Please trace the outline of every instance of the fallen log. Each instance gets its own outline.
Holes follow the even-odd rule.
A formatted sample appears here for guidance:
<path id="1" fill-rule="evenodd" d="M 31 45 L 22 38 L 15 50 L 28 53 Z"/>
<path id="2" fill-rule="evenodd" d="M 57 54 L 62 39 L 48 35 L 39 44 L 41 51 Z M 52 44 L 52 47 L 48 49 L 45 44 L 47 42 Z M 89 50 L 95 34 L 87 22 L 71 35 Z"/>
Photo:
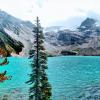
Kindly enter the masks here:
<path id="1" fill-rule="evenodd" d="M 6 76 L 6 70 L 4 73 L 0 73 L 0 82 L 4 82 L 6 80 L 11 80 L 12 76 Z"/>
<path id="2" fill-rule="evenodd" d="M 6 57 L 3 62 L 0 63 L 0 67 L 1 66 L 9 64 L 9 62 Z"/>

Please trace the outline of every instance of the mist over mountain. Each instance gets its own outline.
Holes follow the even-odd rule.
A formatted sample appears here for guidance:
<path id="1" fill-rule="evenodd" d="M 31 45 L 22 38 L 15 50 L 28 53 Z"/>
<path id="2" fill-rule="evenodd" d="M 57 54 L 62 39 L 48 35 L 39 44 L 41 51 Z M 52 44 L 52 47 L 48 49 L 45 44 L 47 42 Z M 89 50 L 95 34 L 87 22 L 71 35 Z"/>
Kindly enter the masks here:
<path id="1" fill-rule="evenodd" d="M 71 17 L 66 20 L 67 19 L 56 21 L 58 22 L 53 23 L 53 25 L 57 26 L 58 25 L 62 26 L 64 28 L 72 30 L 75 30 L 81 23 L 83 21 L 87 18 L 84 17 L 76 16 L 72 17 Z"/>
<path id="2" fill-rule="evenodd" d="M 44 32 L 45 38 L 45 46 L 48 54 L 51 55 L 100 55 L 100 24 L 98 20 L 96 19 L 90 18 L 86 18 L 80 25 L 76 25 L 79 26 L 74 30 L 64 28 L 66 27 L 58 26 L 53 26 L 45 28 Z M 0 11 L 0 30 L 3 30 L 4 34 L 6 33 L 8 35 L 4 37 L 4 39 L 1 34 L 0 38 L 2 39 L 3 38 L 3 40 L 4 44 L 8 38 L 14 39 L 14 41 L 19 41 L 24 45 L 24 49 L 21 51 L 26 55 L 28 55 L 30 50 L 33 48 L 32 46 L 34 42 L 34 33 L 32 32 L 35 25 L 28 21 L 24 21 L 14 17 L 10 15 L 3 11 Z"/>

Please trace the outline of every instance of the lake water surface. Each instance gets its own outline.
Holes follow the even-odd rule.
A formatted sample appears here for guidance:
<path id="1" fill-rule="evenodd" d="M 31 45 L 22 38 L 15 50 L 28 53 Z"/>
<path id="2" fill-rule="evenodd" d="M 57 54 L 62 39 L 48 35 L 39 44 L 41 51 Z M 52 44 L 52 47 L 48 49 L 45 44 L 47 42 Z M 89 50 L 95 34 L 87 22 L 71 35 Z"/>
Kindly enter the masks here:
<path id="1" fill-rule="evenodd" d="M 98 56 L 69 56 L 63 57 L 65 56 L 61 56 L 57 57 L 52 57 L 48 58 L 48 65 L 49 69 L 47 71 L 50 83 L 51 83 L 53 90 L 52 88 L 53 96 L 53 100 L 82 100 L 84 99 L 79 99 L 77 98 L 80 93 L 82 93 L 83 90 L 88 87 L 100 86 L 100 57 Z M 25 58 L 10 57 L 9 60 L 10 63 L 8 65 L 0 67 L 0 72 L 7 71 L 7 75 L 11 75 L 12 76 L 12 80 L 8 80 L 2 83 L 0 83 L 0 94 L 10 93 L 9 94 L 10 96 L 14 94 L 15 96 L 16 92 L 24 91 L 20 93 L 25 94 L 27 94 L 28 93 L 29 85 L 25 83 L 29 78 L 28 74 L 31 72 L 30 61 L 29 59 Z M 19 100 L 27 100 L 25 99 L 18 99 Z M 16 99 L 14 99 L 14 100 L 18 100 Z M 92 98 L 91 100 L 93 100 Z"/>

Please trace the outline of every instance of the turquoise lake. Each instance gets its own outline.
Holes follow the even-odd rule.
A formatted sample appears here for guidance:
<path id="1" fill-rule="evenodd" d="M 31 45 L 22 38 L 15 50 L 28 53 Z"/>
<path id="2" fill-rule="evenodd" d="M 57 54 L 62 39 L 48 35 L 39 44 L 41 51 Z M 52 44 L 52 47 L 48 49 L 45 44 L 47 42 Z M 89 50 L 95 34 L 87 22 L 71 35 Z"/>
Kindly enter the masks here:
<path id="1" fill-rule="evenodd" d="M 53 100 L 74 100 L 75 97 L 80 94 L 82 90 L 87 87 L 92 86 L 96 86 L 100 84 L 100 57 L 98 56 L 61 56 L 57 57 L 52 57 L 48 58 L 48 65 L 49 69 L 47 71 L 47 75 L 48 73 L 49 80 L 52 86 L 52 87 L 53 97 L 52 95 Z M 4 94 L 6 92 L 10 92 L 14 89 L 20 88 L 23 89 L 23 93 L 27 93 L 29 88 L 29 85 L 25 83 L 29 78 L 29 77 L 28 73 L 29 75 L 31 71 L 30 62 L 30 60 L 26 58 L 11 57 L 11 58 L 7 59 L 9 60 L 9 64 L 5 66 L 0 67 L 0 72 L 4 72 L 6 69 L 8 75 L 12 76 L 12 79 L 10 80 L 8 80 L 2 83 L 0 83 L 0 94 Z M 15 100 L 17 100 L 16 98 Z"/>

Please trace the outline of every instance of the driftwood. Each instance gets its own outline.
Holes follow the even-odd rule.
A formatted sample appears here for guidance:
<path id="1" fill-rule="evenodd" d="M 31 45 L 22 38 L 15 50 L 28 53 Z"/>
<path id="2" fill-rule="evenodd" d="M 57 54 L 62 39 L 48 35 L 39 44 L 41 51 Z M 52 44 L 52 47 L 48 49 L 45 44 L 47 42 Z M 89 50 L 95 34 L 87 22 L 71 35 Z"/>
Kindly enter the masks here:
<path id="1" fill-rule="evenodd" d="M 0 63 L 0 66 L 7 65 L 9 62 L 6 57 L 3 62 Z"/>
<path id="2" fill-rule="evenodd" d="M 0 73 L 0 83 L 4 82 L 6 80 L 11 80 L 12 76 L 6 76 L 7 71 L 2 72 L 4 73 Z M 0 63 L 0 66 L 6 65 L 10 62 L 7 60 L 7 57 L 3 60 L 4 61 Z"/>
<path id="3" fill-rule="evenodd" d="M 4 73 L 0 73 L 0 82 L 4 82 L 6 80 L 11 80 L 12 76 L 6 76 L 6 70 Z"/>

